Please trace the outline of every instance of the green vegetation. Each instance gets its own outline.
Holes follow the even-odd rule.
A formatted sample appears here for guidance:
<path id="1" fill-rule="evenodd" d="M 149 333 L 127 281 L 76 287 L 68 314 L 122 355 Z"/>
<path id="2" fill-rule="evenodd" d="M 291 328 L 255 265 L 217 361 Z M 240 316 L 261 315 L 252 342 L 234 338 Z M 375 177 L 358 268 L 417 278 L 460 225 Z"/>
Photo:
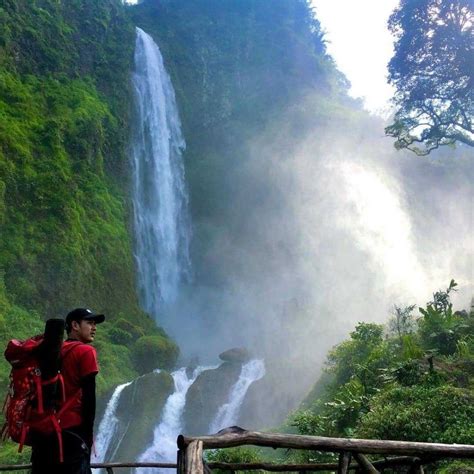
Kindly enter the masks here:
<path id="1" fill-rule="evenodd" d="M 205 454 L 207 462 L 239 463 L 253 463 L 260 462 L 261 458 L 260 449 L 249 447 L 237 447 L 221 450 L 211 450 L 205 451 Z M 228 473 L 229 471 L 217 469 L 212 471 L 219 474 Z M 255 471 L 249 470 L 245 473 L 255 474 L 263 471 Z"/>
<path id="2" fill-rule="evenodd" d="M 107 315 L 107 321 L 98 332 L 97 344 L 102 369 L 99 379 L 99 394 L 105 394 L 112 386 L 135 377 L 145 370 L 129 348 L 144 334 L 162 339 L 162 358 L 169 362 L 176 359 L 178 349 L 138 306 L 129 225 L 128 161 L 126 151 L 130 106 L 129 74 L 133 57 L 134 29 L 120 0 L 58 2 L 53 0 L 5 0 L 0 8 L 0 269 L 1 282 L 0 321 L 0 344 L 12 338 L 26 338 L 42 331 L 44 318 L 63 316 L 73 307 L 86 306 L 102 311 Z M 7 387 L 9 365 L 3 360 L 0 364 L 0 398 L 4 396 Z"/>
<path id="3" fill-rule="evenodd" d="M 136 341 L 132 349 L 134 358 L 138 366 L 142 368 L 143 373 L 149 372 L 158 367 L 169 369 L 173 368 L 179 355 L 179 351 L 175 344 L 163 335 L 154 335 L 150 336 L 143 336 Z"/>
<path id="4" fill-rule="evenodd" d="M 447 290 L 436 292 L 425 308 L 419 308 L 421 317 L 416 320 L 412 314 L 413 306 L 404 309 L 396 308 L 389 324 L 390 331 L 384 334 L 384 326 L 370 323 L 359 323 L 349 339 L 335 347 L 328 356 L 326 371 L 332 376 L 328 382 L 326 377 L 318 397 L 306 402 L 306 408 L 294 414 L 289 423 L 300 433 L 314 435 L 473 444 L 474 438 L 474 312 L 453 311 L 450 295 L 457 285 L 452 280 Z M 319 453 L 291 454 L 292 458 L 320 458 Z"/>
<path id="5" fill-rule="evenodd" d="M 396 149 L 407 148 L 419 155 L 425 155 L 440 146 L 459 143 L 474 147 L 474 126 L 472 70 L 474 55 L 473 39 L 474 29 L 472 4 L 471 0 L 453 0 L 442 2 L 435 0 L 402 0 L 389 20 L 389 27 L 395 37 L 395 53 L 389 64 L 389 80 L 396 89 L 394 101 L 397 108 L 393 124 L 386 128 L 386 133 L 396 139 L 395 144 Z"/>

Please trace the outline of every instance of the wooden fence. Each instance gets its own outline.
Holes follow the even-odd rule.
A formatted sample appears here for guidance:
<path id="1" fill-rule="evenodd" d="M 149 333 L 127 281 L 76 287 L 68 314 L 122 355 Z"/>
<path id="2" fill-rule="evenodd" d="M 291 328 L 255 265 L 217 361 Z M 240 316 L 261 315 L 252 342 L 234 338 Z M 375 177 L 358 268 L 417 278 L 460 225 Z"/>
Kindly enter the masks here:
<path id="1" fill-rule="evenodd" d="M 420 474 L 424 472 L 423 466 L 447 459 L 474 459 L 474 445 L 422 443 L 416 442 L 393 441 L 335 438 L 246 431 L 238 427 L 231 427 L 209 436 L 193 437 L 179 436 L 177 440 L 177 463 L 93 463 L 90 467 L 105 469 L 108 474 L 114 474 L 114 469 L 125 468 L 155 468 L 176 469 L 177 474 L 206 474 L 212 472 L 212 469 L 221 469 L 229 472 L 257 470 L 276 472 L 293 472 L 304 473 L 324 471 L 331 471 L 343 474 L 353 471 L 375 474 L 389 468 L 405 466 L 410 474 Z M 204 450 L 234 447 L 248 445 L 265 447 L 306 450 L 337 453 L 339 458 L 337 463 L 292 464 L 248 463 L 224 463 L 214 462 L 206 463 L 203 456 Z M 30 469 L 30 464 L 18 465 L 0 466 L 0 471 L 18 471 Z M 383 457 L 381 459 L 370 461 L 367 455 Z"/>
<path id="2" fill-rule="evenodd" d="M 178 451 L 177 470 L 178 474 L 206 474 L 217 468 L 229 471 L 263 470 L 277 472 L 297 472 L 302 473 L 324 471 L 334 471 L 340 474 L 345 474 L 351 470 L 375 474 L 380 472 L 385 468 L 399 466 L 408 466 L 410 474 L 423 473 L 423 466 L 440 460 L 461 458 L 474 460 L 474 445 L 447 444 L 336 438 L 270 433 L 250 432 L 237 427 L 232 427 L 221 431 L 215 435 L 196 437 L 187 437 L 182 435 L 178 436 Z M 339 455 L 338 463 L 302 464 L 292 464 L 244 463 L 240 464 L 220 463 L 205 463 L 202 452 L 206 449 L 216 449 L 234 447 L 243 445 L 331 452 Z M 385 458 L 375 461 L 370 461 L 366 454 L 382 456 Z"/>

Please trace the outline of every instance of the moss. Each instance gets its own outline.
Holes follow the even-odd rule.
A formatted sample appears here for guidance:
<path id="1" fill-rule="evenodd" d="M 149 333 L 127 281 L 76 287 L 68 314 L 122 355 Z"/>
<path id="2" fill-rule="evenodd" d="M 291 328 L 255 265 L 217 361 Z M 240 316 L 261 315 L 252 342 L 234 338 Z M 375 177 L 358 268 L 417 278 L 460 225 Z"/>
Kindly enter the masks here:
<path id="1" fill-rule="evenodd" d="M 143 328 L 122 317 L 115 322 L 115 328 L 119 329 L 129 334 L 134 341 L 140 337 L 145 335 Z"/>
<path id="2" fill-rule="evenodd" d="M 179 349 L 171 340 L 160 335 L 152 335 L 148 336 L 143 336 L 138 339 L 132 348 L 133 357 L 136 365 L 140 373 L 146 373 L 158 368 L 168 369 L 173 368 L 177 360 L 179 353 Z"/>

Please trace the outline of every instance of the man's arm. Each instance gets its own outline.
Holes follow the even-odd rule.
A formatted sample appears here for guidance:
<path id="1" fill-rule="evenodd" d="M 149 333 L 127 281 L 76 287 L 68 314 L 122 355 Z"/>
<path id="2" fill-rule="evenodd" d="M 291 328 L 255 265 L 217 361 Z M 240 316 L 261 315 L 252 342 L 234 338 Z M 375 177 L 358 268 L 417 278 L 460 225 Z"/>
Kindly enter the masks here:
<path id="1" fill-rule="evenodd" d="M 81 382 L 82 396 L 82 423 L 81 430 L 85 441 L 89 448 L 91 448 L 93 443 L 93 431 L 96 409 L 96 373 L 92 373 L 82 378 Z"/>

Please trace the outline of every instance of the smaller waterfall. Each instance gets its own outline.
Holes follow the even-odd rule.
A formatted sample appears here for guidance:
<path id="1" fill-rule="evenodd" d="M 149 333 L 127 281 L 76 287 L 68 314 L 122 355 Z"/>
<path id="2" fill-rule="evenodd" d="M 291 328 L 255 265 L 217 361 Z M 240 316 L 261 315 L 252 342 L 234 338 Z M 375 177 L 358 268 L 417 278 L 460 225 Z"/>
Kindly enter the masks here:
<path id="1" fill-rule="evenodd" d="M 174 380 L 175 391 L 167 400 L 163 410 L 163 415 L 161 421 L 154 431 L 154 438 L 153 442 L 139 458 L 139 462 L 175 462 L 176 458 L 176 439 L 182 428 L 182 416 L 185 405 L 187 391 L 201 372 L 209 367 L 197 367 L 189 378 L 187 368 L 182 368 L 176 371 L 171 374 Z M 170 470 L 152 469 L 139 469 L 135 470 L 137 474 L 157 474 L 162 472 L 166 474 Z"/>
<path id="2" fill-rule="evenodd" d="M 210 433 L 215 433 L 222 429 L 230 426 L 236 423 L 242 403 L 249 387 L 254 382 L 262 378 L 265 374 L 265 366 L 263 360 L 252 360 L 243 365 L 239 378 L 230 391 L 228 402 L 220 407 L 216 416 L 210 425 L 209 430 Z"/>
<path id="3" fill-rule="evenodd" d="M 99 424 L 97 437 L 95 441 L 95 452 L 93 455 L 93 461 L 98 463 L 103 462 L 112 440 L 116 434 L 118 422 L 118 419 L 116 415 L 116 411 L 119 399 L 123 389 L 130 385 L 133 382 L 129 382 L 117 386 L 106 407 L 105 412 Z"/>

